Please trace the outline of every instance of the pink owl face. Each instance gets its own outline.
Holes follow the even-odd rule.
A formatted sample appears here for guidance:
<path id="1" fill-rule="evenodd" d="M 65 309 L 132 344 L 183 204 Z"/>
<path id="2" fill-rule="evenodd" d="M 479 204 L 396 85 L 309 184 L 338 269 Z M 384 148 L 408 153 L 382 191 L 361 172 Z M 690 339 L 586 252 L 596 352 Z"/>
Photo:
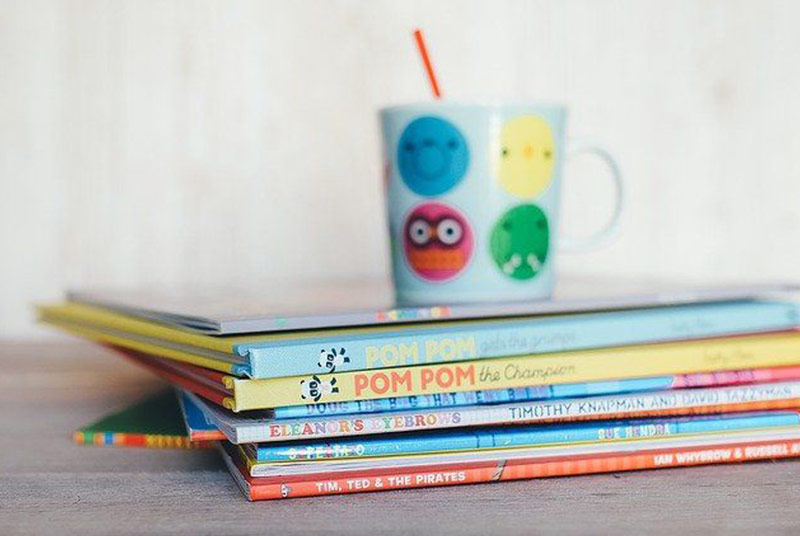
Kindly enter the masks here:
<path id="1" fill-rule="evenodd" d="M 409 266 L 414 273 L 426 280 L 436 282 L 443 282 L 453 278 L 463 271 L 470 261 L 474 248 L 474 240 L 473 233 L 466 218 L 454 208 L 438 202 L 429 202 L 420 205 L 413 209 L 406 219 L 403 232 L 404 251 Z"/>

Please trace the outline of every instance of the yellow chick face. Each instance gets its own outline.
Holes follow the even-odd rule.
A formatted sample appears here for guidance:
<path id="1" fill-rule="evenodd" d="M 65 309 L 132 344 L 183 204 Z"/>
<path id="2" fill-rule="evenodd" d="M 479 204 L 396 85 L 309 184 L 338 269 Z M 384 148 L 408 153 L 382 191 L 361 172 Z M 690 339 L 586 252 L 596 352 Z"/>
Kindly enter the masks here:
<path id="1" fill-rule="evenodd" d="M 552 132 L 547 122 L 536 116 L 521 116 L 513 119 L 505 124 L 500 135 L 499 154 L 495 155 L 495 167 L 496 175 L 504 189 L 515 196 L 531 198 L 542 192 L 551 182 L 555 157 L 555 146 Z"/>

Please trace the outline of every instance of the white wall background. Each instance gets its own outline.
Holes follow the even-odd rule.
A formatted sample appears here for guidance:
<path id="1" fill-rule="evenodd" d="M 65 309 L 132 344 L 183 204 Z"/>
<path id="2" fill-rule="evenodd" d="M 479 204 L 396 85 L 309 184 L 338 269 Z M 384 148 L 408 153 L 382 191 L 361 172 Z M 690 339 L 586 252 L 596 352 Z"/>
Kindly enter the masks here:
<path id="1" fill-rule="evenodd" d="M 561 258 L 562 269 L 574 273 L 763 279 L 800 277 L 800 1 L 495 1 L 491 2 L 373 1 L 0 1 L 0 337 L 41 334 L 32 324 L 31 301 L 57 298 L 69 286 L 172 284 L 216 285 L 274 277 L 379 276 L 388 273 L 375 110 L 382 105 L 427 99 L 430 95 L 409 33 L 416 24 L 425 29 L 446 97 L 503 96 L 565 101 L 571 108 L 571 133 L 601 138 L 620 157 L 627 179 L 629 208 L 619 240 L 605 251 Z M 564 225 L 580 234 L 605 216 L 598 207 L 609 198 L 592 162 L 583 161 L 569 167 Z"/>

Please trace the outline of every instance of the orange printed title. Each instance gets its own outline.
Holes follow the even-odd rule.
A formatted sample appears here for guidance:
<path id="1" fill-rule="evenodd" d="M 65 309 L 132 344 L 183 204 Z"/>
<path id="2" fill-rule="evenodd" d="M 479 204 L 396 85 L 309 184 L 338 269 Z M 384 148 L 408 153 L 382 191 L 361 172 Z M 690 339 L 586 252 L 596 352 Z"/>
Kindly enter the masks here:
<path id="1" fill-rule="evenodd" d="M 435 368 L 423 367 L 417 371 L 407 370 L 400 372 L 394 371 L 371 373 L 359 373 L 354 375 L 354 384 L 356 395 L 372 394 L 379 395 L 390 393 L 403 393 L 417 390 L 415 383 L 419 385 L 418 389 L 422 392 L 434 389 L 439 390 L 467 386 L 474 386 L 476 382 L 476 373 L 474 365 L 455 365 L 451 367 L 439 367 Z"/>
<path id="2" fill-rule="evenodd" d="M 374 371 L 355 373 L 353 377 L 355 396 L 422 394 L 429 392 L 441 392 L 449 390 L 473 390 L 477 388 L 490 387 L 495 383 L 516 382 L 532 384 L 543 384 L 555 378 L 564 378 L 576 373 L 575 365 L 568 364 L 557 366 L 522 366 L 511 362 L 501 368 L 484 363 L 478 368 L 473 364 L 464 363 L 445 366 L 419 367 L 404 370 Z"/>

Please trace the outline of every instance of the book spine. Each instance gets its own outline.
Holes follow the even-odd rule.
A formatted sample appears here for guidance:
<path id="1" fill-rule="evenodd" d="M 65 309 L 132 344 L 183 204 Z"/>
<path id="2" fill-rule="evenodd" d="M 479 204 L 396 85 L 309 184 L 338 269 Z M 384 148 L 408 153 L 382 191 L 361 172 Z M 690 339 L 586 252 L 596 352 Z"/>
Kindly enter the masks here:
<path id="1" fill-rule="evenodd" d="M 127 447 L 136 447 L 160 449 L 201 449 L 214 447 L 212 442 L 191 440 L 186 436 L 173 436 L 145 434 L 118 433 L 112 432 L 88 432 L 76 431 L 73 435 L 73 441 L 78 444 L 85 445 Z"/>
<path id="2" fill-rule="evenodd" d="M 245 380 L 228 376 L 224 378 L 224 387 L 235 395 L 228 405 L 235 411 L 270 408 L 307 403 L 364 400 L 404 396 L 526 387 L 714 371 L 800 365 L 800 333 L 785 334 L 729 338 L 535 355 L 398 368 L 380 370 L 258 380 Z"/>
<path id="3" fill-rule="evenodd" d="M 373 415 L 361 415 L 274 421 L 267 424 L 249 427 L 246 433 L 242 430 L 240 442 L 265 442 L 351 436 L 505 424 L 522 424 L 643 417 L 693 415 L 712 413 L 784 409 L 800 407 L 800 382 L 780 382 L 720 388 L 707 388 L 568 399 L 560 399 L 510 404 Z"/>
<path id="4" fill-rule="evenodd" d="M 264 500 L 419 488 L 590 474 L 753 461 L 796 457 L 800 456 L 800 440 L 776 440 L 772 441 L 744 441 L 735 443 L 697 447 L 677 448 L 574 457 L 564 456 L 551 459 L 499 462 L 492 465 L 442 468 L 430 467 L 393 471 L 366 471 L 341 477 L 331 476 L 320 478 L 305 477 L 301 479 L 260 484 L 256 478 L 242 487 L 248 500 Z M 239 470 L 229 462 L 229 469 L 233 472 Z M 242 478 L 234 474 L 237 481 L 244 482 Z"/>
<path id="5" fill-rule="evenodd" d="M 478 391 L 389 398 L 363 401 L 350 401 L 334 403 L 324 403 L 278 407 L 273 410 L 275 419 L 284 419 L 331 415 L 362 414 L 409 410 L 495 404 L 583 396 L 591 396 L 679 388 L 719 386 L 800 379 L 800 367 L 782 367 L 776 368 L 713 372 L 611 381 Z"/>
<path id="6" fill-rule="evenodd" d="M 779 411 L 760 414 L 737 414 L 718 417 L 692 417 L 680 419 L 655 419 L 638 421 L 604 422 L 587 425 L 504 427 L 498 429 L 467 432 L 437 432 L 422 434 L 405 435 L 393 438 L 372 438 L 359 441 L 293 442 L 285 445 L 256 447 L 255 460 L 259 463 L 324 460 L 440 453 L 467 450 L 541 446 L 541 445 L 620 441 L 628 439 L 654 438 L 672 436 L 797 425 L 800 421 L 797 411 L 787 412 Z"/>
<path id="7" fill-rule="evenodd" d="M 524 320 L 477 323 L 454 323 L 452 327 L 436 329 L 408 329 L 383 331 L 378 333 L 339 336 L 284 342 L 246 343 L 233 346 L 233 352 L 249 359 L 251 378 L 268 378 L 365 370 L 502 357 L 524 354 L 544 353 L 690 339 L 790 329 L 800 324 L 800 314 L 795 303 L 750 302 L 737 304 L 723 304 L 549 317 Z"/>
<path id="8" fill-rule="evenodd" d="M 203 443 L 217 441 L 226 439 L 226 436 L 221 432 L 217 430 L 211 431 L 198 431 L 194 430 L 188 432 L 190 442 L 201 442 Z"/>

